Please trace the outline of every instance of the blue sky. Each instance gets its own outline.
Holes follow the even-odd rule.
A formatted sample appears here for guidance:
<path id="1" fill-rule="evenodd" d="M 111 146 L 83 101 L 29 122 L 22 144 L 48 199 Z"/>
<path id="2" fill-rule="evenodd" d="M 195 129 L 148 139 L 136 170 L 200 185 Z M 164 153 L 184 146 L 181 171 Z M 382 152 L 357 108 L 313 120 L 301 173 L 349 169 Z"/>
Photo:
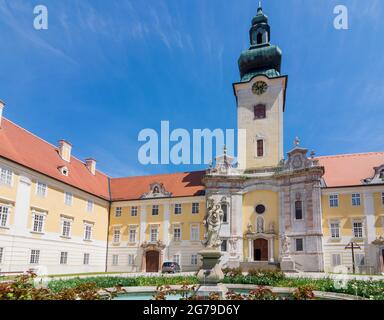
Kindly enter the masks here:
<path id="1" fill-rule="evenodd" d="M 137 175 L 201 169 L 201 166 L 141 166 L 136 157 L 141 144 L 137 140 L 138 132 L 145 128 L 159 129 L 161 120 L 170 120 L 171 129 L 216 128 L 236 128 L 236 104 L 231 84 L 239 80 L 237 60 L 241 52 L 249 47 L 248 32 L 251 20 L 256 12 L 258 0 L 61 0 L 28 1 L 24 0 L 0 0 L 0 36 L 2 43 L 0 54 L 0 99 L 6 102 L 5 116 L 53 144 L 63 137 L 73 143 L 73 154 L 81 159 L 91 156 L 98 160 L 98 168 L 113 176 Z M 282 72 L 289 76 L 285 121 L 285 152 L 289 151 L 295 136 L 300 136 L 302 146 L 315 150 L 318 155 L 376 151 L 384 151 L 384 79 L 382 75 L 384 67 L 382 34 L 384 30 L 384 2 L 380 0 L 263 0 L 263 7 L 270 20 L 272 31 L 272 42 L 283 50 Z M 47 5 L 49 12 L 49 30 L 37 31 L 33 28 L 33 7 L 39 4 Z M 349 10 L 349 30 L 340 31 L 333 28 L 333 9 L 338 4 L 345 4 Z"/>

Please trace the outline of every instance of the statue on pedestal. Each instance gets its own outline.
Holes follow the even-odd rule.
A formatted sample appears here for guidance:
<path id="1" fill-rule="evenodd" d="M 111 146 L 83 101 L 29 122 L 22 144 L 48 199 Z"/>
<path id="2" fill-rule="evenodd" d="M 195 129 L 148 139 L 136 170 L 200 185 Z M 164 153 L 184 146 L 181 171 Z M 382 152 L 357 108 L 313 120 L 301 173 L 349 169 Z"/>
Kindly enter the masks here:
<path id="1" fill-rule="evenodd" d="M 224 215 L 223 211 L 220 204 L 214 204 L 214 200 L 210 199 L 208 201 L 208 210 L 203 222 L 205 227 L 205 235 L 204 239 L 203 244 L 206 248 L 219 248 L 222 242 L 220 239 L 219 235 Z"/>

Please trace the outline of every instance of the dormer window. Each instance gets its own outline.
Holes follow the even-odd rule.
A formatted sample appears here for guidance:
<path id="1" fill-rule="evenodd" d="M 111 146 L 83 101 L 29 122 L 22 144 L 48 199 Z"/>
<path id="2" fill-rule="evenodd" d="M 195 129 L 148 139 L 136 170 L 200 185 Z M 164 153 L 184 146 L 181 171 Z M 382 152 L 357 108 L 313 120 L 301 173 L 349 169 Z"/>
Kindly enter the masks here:
<path id="1" fill-rule="evenodd" d="M 266 117 L 266 106 L 262 104 L 258 104 L 260 105 L 254 106 L 254 119 L 265 119 Z"/>
<path id="2" fill-rule="evenodd" d="M 62 175 L 67 176 L 69 176 L 69 169 L 65 166 L 61 167 L 58 168 Z"/>
<path id="3" fill-rule="evenodd" d="M 153 194 L 159 194 L 160 193 L 159 188 L 158 186 L 155 186 L 153 190 Z"/>

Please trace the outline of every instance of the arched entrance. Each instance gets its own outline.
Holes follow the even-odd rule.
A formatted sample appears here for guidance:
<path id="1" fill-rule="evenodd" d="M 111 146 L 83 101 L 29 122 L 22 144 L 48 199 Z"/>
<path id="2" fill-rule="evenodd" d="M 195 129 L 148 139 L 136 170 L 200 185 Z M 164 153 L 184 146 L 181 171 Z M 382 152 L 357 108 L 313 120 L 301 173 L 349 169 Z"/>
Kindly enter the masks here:
<path id="1" fill-rule="evenodd" d="M 159 272 L 160 264 L 160 255 L 159 251 L 158 251 L 152 250 L 154 251 L 147 251 L 145 256 L 146 260 L 146 272 Z"/>
<path id="2" fill-rule="evenodd" d="M 261 239 L 258 239 L 254 240 L 254 261 L 268 261 L 268 240 L 259 238 Z"/>

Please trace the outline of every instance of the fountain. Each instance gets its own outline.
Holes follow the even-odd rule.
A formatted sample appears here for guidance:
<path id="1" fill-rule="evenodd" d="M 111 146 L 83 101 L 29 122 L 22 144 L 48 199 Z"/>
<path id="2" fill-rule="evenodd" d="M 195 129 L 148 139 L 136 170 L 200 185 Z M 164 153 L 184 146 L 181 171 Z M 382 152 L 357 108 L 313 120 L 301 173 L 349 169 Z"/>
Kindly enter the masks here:
<path id="1" fill-rule="evenodd" d="M 213 293 L 217 293 L 223 298 L 228 290 L 224 285 L 219 283 L 224 279 L 224 275 L 219 263 L 221 258 L 222 254 L 219 250 L 222 242 L 219 236 L 224 214 L 220 204 L 221 203 L 215 204 L 213 199 L 209 199 L 207 213 L 204 219 L 205 233 L 203 244 L 206 248 L 198 253 L 202 256 L 202 266 L 198 274 L 200 285 L 197 291 L 197 295 L 206 297 Z"/>

